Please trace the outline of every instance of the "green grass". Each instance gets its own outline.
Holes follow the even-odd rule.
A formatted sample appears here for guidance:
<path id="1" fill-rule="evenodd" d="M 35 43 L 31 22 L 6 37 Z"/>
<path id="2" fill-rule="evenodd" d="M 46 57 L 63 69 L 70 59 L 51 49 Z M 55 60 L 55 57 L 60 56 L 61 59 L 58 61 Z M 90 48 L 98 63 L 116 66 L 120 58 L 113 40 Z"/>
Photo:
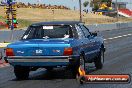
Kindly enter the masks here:
<path id="1" fill-rule="evenodd" d="M 29 25 L 33 23 L 33 22 L 28 20 L 22 19 L 18 19 L 18 28 L 28 27 Z"/>
<path id="2" fill-rule="evenodd" d="M 0 22 L 5 22 L 5 18 L 2 16 L 0 16 Z"/>
<path id="3" fill-rule="evenodd" d="M 17 29 L 27 27 L 34 22 L 28 20 L 22 19 L 18 19 L 18 28 L 15 29 Z M 0 18 L 0 22 L 5 22 L 6 19 L 1 16 Z M 2 26 L 0 26 L 0 29 L 8 29 L 6 27 Z"/>

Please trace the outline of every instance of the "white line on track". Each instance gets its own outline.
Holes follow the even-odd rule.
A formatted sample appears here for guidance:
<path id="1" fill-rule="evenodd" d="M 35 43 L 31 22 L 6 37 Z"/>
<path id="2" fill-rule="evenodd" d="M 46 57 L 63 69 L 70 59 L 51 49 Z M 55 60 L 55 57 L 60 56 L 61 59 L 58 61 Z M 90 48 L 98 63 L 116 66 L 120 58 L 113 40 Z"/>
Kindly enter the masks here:
<path id="1" fill-rule="evenodd" d="M 0 64 L 0 68 L 2 68 L 10 66 L 10 64 L 6 63 L 2 63 L 4 64 Z"/>
<path id="2" fill-rule="evenodd" d="M 0 68 L 2 68 L 10 66 L 10 64 L 5 62 L 5 61 L 0 60 Z"/>
<path id="3" fill-rule="evenodd" d="M 118 36 L 106 39 L 104 39 L 104 41 L 109 40 L 111 40 L 124 37 L 131 36 L 132 34 L 125 34 L 127 35 Z"/>
<path id="4" fill-rule="evenodd" d="M 109 38 L 107 39 L 112 40 L 114 38 Z"/>

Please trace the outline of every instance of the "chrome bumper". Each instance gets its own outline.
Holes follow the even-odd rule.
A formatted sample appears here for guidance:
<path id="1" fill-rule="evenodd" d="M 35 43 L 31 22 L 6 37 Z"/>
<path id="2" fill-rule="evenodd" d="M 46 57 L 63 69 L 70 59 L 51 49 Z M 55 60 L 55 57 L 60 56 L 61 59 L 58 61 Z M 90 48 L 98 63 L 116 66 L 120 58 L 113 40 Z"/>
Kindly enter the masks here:
<path id="1" fill-rule="evenodd" d="M 69 62 L 69 59 L 7 59 L 9 63 L 16 62 L 53 62 L 51 63 L 56 62 Z"/>
<path id="2" fill-rule="evenodd" d="M 70 58 L 70 56 L 11 56 L 7 57 L 7 59 L 61 59 Z"/>
<path id="3" fill-rule="evenodd" d="M 6 61 L 10 63 L 17 62 L 69 62 L 70 59 L 71 61 L 72 57 L 76 57 L 74 56 L 8 56 L 10 57 L 6 57 L 5 60 Z"/>

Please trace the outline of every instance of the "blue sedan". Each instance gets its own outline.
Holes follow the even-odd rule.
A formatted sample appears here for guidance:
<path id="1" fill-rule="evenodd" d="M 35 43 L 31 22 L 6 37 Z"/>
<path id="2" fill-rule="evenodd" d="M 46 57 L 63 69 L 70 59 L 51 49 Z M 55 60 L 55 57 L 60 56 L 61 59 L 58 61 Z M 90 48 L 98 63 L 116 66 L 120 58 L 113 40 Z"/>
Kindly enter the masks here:
<path id="1" fill-rule="evenodd" d="M 76 74 L 78 69 L 81 64 L 85 70 L 86 68 L 85 64 L 94 62 L 97 69 L 101 69 L 103 66 L 104 58 L 104 54 L 105 50 L 103 38 L 99 37 L 97 37 L 97 33 L 93 33 L 89 32 L 89 30 L 83 23 L 74 21 L 65 21 L 61 22 L 59 21 L 55 21 L 53 22 L 45 22 L 37 23 L 30 25 L 19 41 L 9 44 L 6 49 L 6 56 L 5 60 L 14 66 L 14 72 L 16 76 L 16 78 L 21 79 L 27 79 L 30 71 L 35 70 L 39 68 L 46 68 L 47 70 L 51 70 L 56 67 L 67 67 L 72 70 L 73 74 Z"/>

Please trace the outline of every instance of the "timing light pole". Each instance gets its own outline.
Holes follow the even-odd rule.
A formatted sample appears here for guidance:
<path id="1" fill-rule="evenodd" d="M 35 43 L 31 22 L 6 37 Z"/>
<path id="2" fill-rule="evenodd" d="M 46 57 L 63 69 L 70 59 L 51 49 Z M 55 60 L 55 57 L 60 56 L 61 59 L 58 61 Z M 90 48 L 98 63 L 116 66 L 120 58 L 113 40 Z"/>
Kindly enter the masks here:
<path id="1" fill-rule="evenodd" d="M 2 3 L 5 4 L 5 8 L 6 18 L 6 23 L 9 30 L 10 28 L 12 32 L 11 33 L 11 41 L 13 41 L 13 32 L 14 28 L 17 28 L 17 24 L 18 24 L 16 17 L 16 10 L 15 6 L 16 8 L 15 4 L 16 4 L 15 0 L 7 0 L 4 2 Z M 12 17 L 10 17 L 11 14 Z"/>
<path id="2" fill-rule="evenodd" d="M 79 0 L 79 4 L 80 16 L 80 22 L 82 22 L 82 10 L 81 12 L 82 9 L 81 4 L 81 0 Z"/>

